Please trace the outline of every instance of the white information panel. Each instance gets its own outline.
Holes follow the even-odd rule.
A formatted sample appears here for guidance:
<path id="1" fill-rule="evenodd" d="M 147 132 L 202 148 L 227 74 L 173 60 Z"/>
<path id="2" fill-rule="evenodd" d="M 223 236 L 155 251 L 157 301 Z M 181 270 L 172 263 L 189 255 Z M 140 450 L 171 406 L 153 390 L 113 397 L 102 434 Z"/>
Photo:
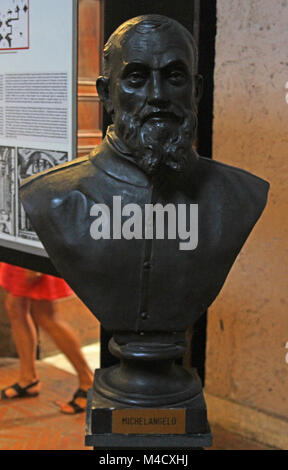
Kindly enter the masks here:
<path id="1" fill-rule="evenodd" d="M 47 256 L 45 250 L 34 232 L 19 200 L 19 186 L 24 179 L 36 173 L 70 160 L 76 156 L 77 108 L 77 0 L 0 0 L 0 245 L 38 255 Z"/>

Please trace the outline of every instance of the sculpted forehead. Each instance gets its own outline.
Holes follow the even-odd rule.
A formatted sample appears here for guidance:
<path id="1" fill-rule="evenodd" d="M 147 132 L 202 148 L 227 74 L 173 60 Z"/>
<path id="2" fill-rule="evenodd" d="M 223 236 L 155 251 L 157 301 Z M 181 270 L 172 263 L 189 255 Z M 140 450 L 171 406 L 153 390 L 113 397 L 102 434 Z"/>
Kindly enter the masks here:
<path id="1" fill-rule="evenodd" d="M 132 62 L 146 63 L 155 68 L 163 66 L 169 61 L 180 60 L 186 63 L 187 67 L 192 71 L 195 60 L 194 53 L 192 46 L 183 33 L 174 28 L 170 28 L 164 31 L 154 31 L 144 34 L 134 31 L 128 39 L 122 42 L 122 47 L 117 50 L 115 59 L 122 62 L 122 66 Z"/>

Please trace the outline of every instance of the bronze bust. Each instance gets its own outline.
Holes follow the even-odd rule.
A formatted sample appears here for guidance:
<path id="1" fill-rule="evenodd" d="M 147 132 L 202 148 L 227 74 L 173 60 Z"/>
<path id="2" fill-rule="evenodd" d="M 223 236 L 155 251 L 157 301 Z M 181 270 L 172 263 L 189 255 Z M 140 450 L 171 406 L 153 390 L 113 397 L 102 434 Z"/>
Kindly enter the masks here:
<path id="1" fill-rule="evenodd" d="M 149 15 L 129 20 L 118 28 L 109 39 L 104 51 L 104 76 L 97 79 L 98 93 L 107 111 L 112 115 L 113 123 L 101 145 L 90 154 L 37 175 L 25 181 L 21 189 L 21 199 L 34 228 L 59 272 L 107 330 L 130 332 L 183 331 L 197 320 L 217 296 L 241 248 L 265 207 L 269 184 L 263 180 L 245 171 L 199 156 L 192 146 L 197 124 L 197 104 L 201 94 L 201 78 L 197 74 L 197 51 L 192 37 L 188 31 L 176 21 L 157 15 Z M 115 196 L 121 197 L 121 208 L 133 202 L 143 209 L 148 204 L 198 205 L 198 243 L 195 249 L 179 250 L 179 238 L 149 239 L 136 237 L 130 239 L 105 237 L 96 240 L 91 235 L 94 205 L 104 204 L 113 215 Z"/>

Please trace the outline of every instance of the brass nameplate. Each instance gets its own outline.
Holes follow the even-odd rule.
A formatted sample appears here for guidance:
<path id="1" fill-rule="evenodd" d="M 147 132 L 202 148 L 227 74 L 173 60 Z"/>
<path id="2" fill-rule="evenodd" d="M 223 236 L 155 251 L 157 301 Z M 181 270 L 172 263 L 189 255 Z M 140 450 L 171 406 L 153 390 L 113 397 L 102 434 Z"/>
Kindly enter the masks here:
<path id="1" fill-rule="evenodd" d="M 186 434 L 186 409 L 118 409 L 112 412 L 112 433 L 129 434 Z"/>

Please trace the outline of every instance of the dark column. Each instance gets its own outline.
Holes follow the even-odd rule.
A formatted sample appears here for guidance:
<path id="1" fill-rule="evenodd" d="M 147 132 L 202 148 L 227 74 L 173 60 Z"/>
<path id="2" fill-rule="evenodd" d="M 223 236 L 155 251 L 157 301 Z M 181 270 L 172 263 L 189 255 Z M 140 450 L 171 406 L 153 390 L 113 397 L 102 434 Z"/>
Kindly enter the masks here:
<path id="1" fill-rule="evenodd" d="M 198 69 L 204 80 L 204 88 L 198 111 L 198 144 L 197 149 L 200 155 L 211 158 L 213 158 L 212 151 L 213 101 L 214 79 L 215 47 L 216 25 L 216 0 L 202 1 L 200 3 L 199 32 L 198 40 L 199 56 Z M 196 368 L 204 387 L 205 377 L 205 363 L 206 341 L 207 311 L 195 324 L 193 330 L 191 349 L 191 366 Z"/>
<path id="2" fill-rule="evenodd" d="M 182 0 L 138 0 L 127 0 L 123 1 L 105 0 L 104 5 L 104 43 L 117 27 L 125 21 L 130 18 L 144 14 L 161 14 L 173 18 L 183 24 L 194 36 L 199 48 L 199 72 L 204 78 L 204 93 L 199 108 L 198 141 L 198 150 L 201 155 L 212 158 L 212 131 L 213 109 L 213 80 L 216 25 L 216 0 L 203 1 L 197 0 L 192 1 Z M 206 323 L 206 314 L 194 325 L 190 349 L 191 353 L 191 366 L 197 369 L 203 384 L 205 376 Z M 108 367 L 115 363 L 115 359 L 109 352 L 107 347 L 111 334 L 101 329 L 101 367 Z M 109 118 L 104 111 L 103 122 L 103 133 L 105 134 L 107 126 L 111 123 Z"/>

